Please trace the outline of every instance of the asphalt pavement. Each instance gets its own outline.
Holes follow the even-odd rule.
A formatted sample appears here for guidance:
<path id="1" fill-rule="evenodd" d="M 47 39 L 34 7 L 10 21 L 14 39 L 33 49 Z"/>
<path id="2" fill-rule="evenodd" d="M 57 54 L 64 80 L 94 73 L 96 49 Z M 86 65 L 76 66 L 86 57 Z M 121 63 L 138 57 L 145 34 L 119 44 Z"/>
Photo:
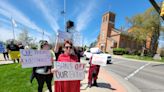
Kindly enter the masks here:
<path id="1" fill-rule="evenodd" d="M 111 64 L 104 68 L 108 71 L 111 72 L 112 72 L 119 76 L 125 80 L 126 80 L 136 87 L 142 92 L 164 92 L 164 71 L 163 73 L 164 67 L 164 63 L 148 62 L 141 61 L 137 60 L 127 59 L 120 57 L 113 57 L 112 60 L 112 64 Z"/>

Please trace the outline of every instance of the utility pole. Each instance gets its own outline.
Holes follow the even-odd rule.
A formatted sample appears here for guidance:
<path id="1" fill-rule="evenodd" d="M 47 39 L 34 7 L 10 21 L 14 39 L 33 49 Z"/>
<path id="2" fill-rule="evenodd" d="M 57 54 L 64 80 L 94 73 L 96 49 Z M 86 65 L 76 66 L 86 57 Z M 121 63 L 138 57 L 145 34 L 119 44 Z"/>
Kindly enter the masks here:
<path id="1" fill-rule="evenodd" d="M 12 28 L 13 32 L 13 38 L 15 41 L 15 32 L 14 27 L 13 18 L 11 17 Z"/>
<path id="2" fill-rule="evenodd" d="M 42 40 L 44 40 L 44 30 L 41 31 L 43 31 L 42 36 Z"/>
<path id="3" fill-rule="evenodd" d="M 159 14 L 160 16 L 161 10 L 160 6 L 158 6 L 158 4 L 154 1 L 156 0 L 149 0 L 151 4 L 152 4 L 155 9 Z M 164 16 L 162 16 L 161 17 L 164 21 Z"/>
<path id="4" fill-rule="evenodd" d="M 66 29 L 66 0 L 64 0 L 64 8 L 62 12 L 61 13 L 63 14 L 64 20 L 64 31 L 68 31 Z"/>

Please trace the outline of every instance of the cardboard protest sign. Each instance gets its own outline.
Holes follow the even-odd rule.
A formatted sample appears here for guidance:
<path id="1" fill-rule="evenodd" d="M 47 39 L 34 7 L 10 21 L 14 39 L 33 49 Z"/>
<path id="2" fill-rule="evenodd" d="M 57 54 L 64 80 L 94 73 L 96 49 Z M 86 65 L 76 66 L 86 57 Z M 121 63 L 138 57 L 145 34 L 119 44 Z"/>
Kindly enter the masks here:
<path id="1" fill-rule="evenodd" d="M 68 40 L 73 41 L 71 42 L 75 45 L 73 46 L 82 46 L 83 42 L 82 38 L 83 40 L 81 33 L 79 32 L 67 32 L 58 30 L 57 40 L 56 43 L 64 43 L 64 40 Z M 71 31 L 73 31 L 72 29 Z"/>
<path id="2" fill-rule="evenodd" d="M 22 68 L 37 67 L 41 66 L 45 66 L 52 65 L 51 60 L 51 54 L 49 50 L 27 50 L 21 49 L 20 52 L 21 56 L 20 54 L 22 63 Z"/>
<path id="3" fill-rule="evenodd" d="M 64 42 L 64 40 L 71 40 L 71 36 L 72 36 L 70 33 L 62 31 L 58 31 L 58 39 L 60 42 Z"/>
<path id="4" fill-rule="evenodd" d="M 92 59 L 92 64 L 103 66 L 106 66 L 107 62 L 107 57 L 105 55 L 97 54 L 93 54 Z"/>
<path id="5" fill-rule="evenodd" d="M 85 64 L 84 64 L 77 62 L 58 62 L 58 61 L 54 63 L 54 66 L 57 70 L 58 71 L 54 73 L 54 80 L 57 81 L 63 81 L 68 80 L 66 81 L 73 80 L 83 80 L 85 77 L 85 71 L 84 73 L 85 69 Z"/>
<path id="6" fill-rule="evenodd" d="M 74 45 L 75 46 L 79 46 L 79 47 L 83 45 L 83 40 L 82 36 L 80 32 L 75 32 L 73 33 L 72 34 L 72 41 Z"/>
<path id="7" fill-rule="evenodd" d="M 0 53 L 3 53 L 5 50 L 3 43 L 0 42 Z"/>

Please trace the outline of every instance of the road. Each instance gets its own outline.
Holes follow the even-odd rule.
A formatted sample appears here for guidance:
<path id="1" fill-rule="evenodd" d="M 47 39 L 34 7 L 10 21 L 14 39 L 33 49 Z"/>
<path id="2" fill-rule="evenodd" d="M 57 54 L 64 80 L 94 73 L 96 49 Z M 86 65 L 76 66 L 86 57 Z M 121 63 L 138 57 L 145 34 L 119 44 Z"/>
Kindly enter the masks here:
<path id="1" fill-rule="evenodd" d="M 107 71 L 111 71 L 120 76 L 126 80 L 127 80 L 136 87 L 143 92 L 164 92 L 164 64 L 148 62 L 139 62 L 131 60 L 120 58 L 113 58 L 112 61 L 113 63 L 105 67 L 105 68 Z"/>

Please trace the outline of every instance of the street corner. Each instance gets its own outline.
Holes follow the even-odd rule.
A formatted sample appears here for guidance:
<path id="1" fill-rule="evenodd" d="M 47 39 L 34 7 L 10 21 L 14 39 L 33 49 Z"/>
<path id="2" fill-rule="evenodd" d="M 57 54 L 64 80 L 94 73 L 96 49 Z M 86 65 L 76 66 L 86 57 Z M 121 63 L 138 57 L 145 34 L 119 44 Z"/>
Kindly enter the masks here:
<path id="1" fill-rule="evenodd" d="M 107 88 L 108 87 L 111 91 L 112 89 L 112 92 L 127 92 L 126 88 L 113 76 L 106 70 L 104 68 L 100 68 L 99 80 L 100 79 L 101 79 L 106 82 L 102 84 L 100 82 L 99 86 L 100 84 L 103 85 L 105 84 Z"/>

